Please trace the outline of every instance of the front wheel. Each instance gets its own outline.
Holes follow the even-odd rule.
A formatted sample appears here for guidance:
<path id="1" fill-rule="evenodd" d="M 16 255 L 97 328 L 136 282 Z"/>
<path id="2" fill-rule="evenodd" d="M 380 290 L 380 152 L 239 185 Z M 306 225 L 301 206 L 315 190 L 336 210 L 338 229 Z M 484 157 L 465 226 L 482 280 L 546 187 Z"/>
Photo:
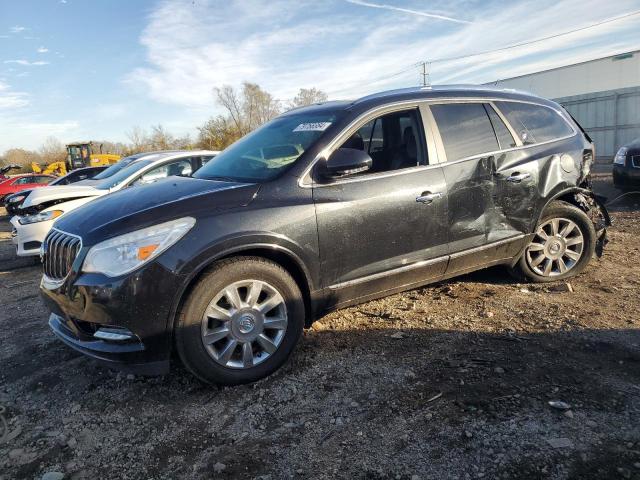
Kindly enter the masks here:
<path id="1" fill-rule="evenodd" d="M 568 203 L 561 201 L 554 201 L 547 209 L 543 215 L 534 236 L 516 265 L 516 269 L 527 279 L 534 282 L 549 282 L 563 280 L 573 277 L 582 272 L 592 258 L 595 249 L 596 233 L 593 224 L 587 215 L 580 209 Z"/>
<path id="2" fill-rule="evenodd" d="M 220 262 L 207 272 L 192 290 L 179 315 L 175 333 L 177 350 L 182 361 L 191 372 L 205 382 L 227 385 L 234 385 L 256 381 L 272 373 L 285 363 L 302 334 L 305 314 L 304 303 L 299 287 L 291 276 L 282 267 L 265 259 L 254 257 L 240 257 Z"/>

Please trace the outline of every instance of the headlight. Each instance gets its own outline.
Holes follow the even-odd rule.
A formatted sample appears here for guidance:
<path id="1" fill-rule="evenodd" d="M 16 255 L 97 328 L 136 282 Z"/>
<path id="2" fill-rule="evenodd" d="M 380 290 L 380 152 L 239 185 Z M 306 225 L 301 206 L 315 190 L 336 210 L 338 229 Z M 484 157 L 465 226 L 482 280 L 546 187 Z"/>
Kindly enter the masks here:
<path id="1" fill-rule="evenodd" d="M 62 210 L 55 210 L 51 211 L 48 211 L 26 216 L 19 218 L 19 224 L 24 225 L 31 224 L 45 221 L 52 220 L 60 216 L 64 213 Z"/>
<path id="2" fill-rule="evenodd" d="M 628 149 L 627 147 L 621 147 L 616 154 L 615 158 L 614 159 L 614 164 L 624 165 L 626 160 Z"/>
<path id="3" fill-rule="evenodd" d="M 143 265 L 159 255 L 183 237 L 195 225 L 195 219 L 190 216 L 139 230 L 110 239 L 91 247 L 84 261 L 82 271 L 87 272 L 101 273 L 113 277 L 123 275 Z"/>
<path id="4" fill-rule="evenodd" d="M 10 198 L 8 202 L 11 203 L 16 203 L 21 201 L 25 199 L 26 197 L 26 195 L 18 195 L 20 196 L 15 196 Z"/>

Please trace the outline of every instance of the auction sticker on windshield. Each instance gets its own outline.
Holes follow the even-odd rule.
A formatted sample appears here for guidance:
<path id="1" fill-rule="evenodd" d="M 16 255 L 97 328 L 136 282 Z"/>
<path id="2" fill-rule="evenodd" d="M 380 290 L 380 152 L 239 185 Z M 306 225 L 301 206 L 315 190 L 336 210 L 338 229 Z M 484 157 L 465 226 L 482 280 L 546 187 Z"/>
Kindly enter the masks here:
<path id="1" fill-rule="evenodd" d="M 302 123 L 295 128 L 292 132 L 309 131 L 323 131 L 327 129 L 331 124 L 331 122 L 314 122 L 312 123 Z"/>

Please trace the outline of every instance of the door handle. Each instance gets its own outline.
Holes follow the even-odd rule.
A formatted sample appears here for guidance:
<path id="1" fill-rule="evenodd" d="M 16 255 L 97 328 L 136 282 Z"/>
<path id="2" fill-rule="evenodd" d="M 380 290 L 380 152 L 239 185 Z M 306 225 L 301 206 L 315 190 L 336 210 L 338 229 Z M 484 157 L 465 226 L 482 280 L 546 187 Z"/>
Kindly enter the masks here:
<path id="1" fill-rule="evenodd" d="M 513 174 L 506 178 L 506 182 L 507 181 L 514 183 L 519 183 L 524 180 L 530 178 L 531 174 L 529 173 L 517 173 L 517 172 Z"/>
<path id="2" fill-rule="evenodd" d="M 433 192 L 435 193 L 428 192 L 424 192 L 424 193 L 416 198 L 416 202 L 425 204 L 429 204 L 433 202 L 435 199 L 440 199 L 444 195 L 440 192 Z"/>

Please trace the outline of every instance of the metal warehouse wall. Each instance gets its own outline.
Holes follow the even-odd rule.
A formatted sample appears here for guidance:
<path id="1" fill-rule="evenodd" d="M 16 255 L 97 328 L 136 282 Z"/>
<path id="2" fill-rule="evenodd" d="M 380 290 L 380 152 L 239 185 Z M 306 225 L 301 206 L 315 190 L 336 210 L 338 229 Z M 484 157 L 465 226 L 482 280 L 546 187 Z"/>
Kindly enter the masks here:
<path id="1" fill-rule="evenodd" d="M 633 51 L 580 63 L 496 81 L 490 84 L 504 88 L 511 88 L 531 92 L 546 98 L 557 98 L 640 86 L 640 51 Z"/>
<path id="2" fill-rule="evenodd" d="M 563 105 L 591 136 L 596 146 L 596 157 L 598 162 L 611 162 L 615 153 L 620 147 L 634 139 L 640 138 L 640 87 L 635 87 L 595 93 L 557 98 L 553 99 Z"/>

